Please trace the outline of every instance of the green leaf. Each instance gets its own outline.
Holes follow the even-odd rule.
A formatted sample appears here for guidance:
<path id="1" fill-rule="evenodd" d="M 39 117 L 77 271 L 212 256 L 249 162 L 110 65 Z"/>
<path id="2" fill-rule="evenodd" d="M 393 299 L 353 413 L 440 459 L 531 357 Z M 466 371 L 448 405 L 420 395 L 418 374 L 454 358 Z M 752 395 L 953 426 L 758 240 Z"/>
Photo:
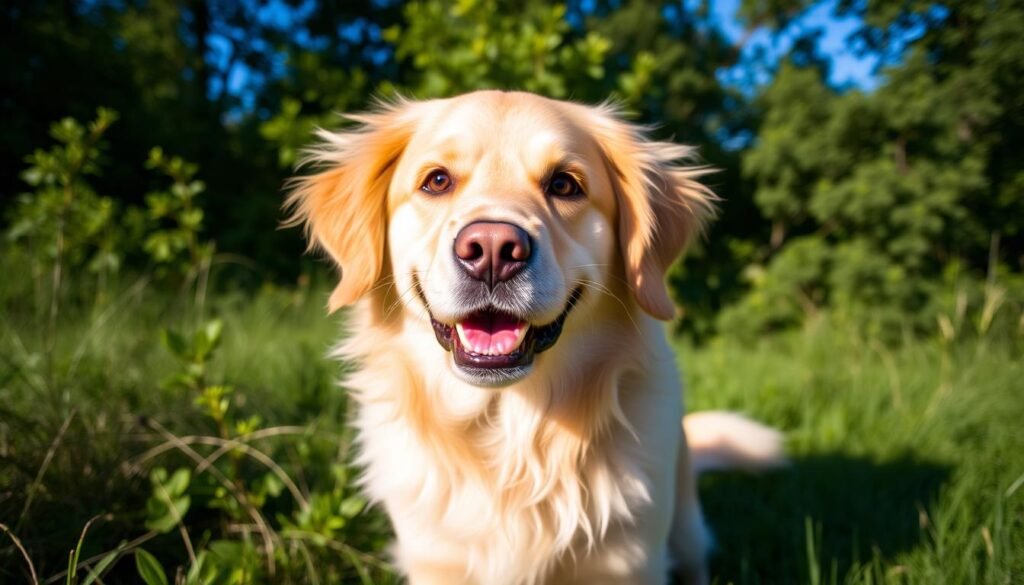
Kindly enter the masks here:
<path id="1" fill-rule="evenodd" d="M 162 164 L 164 160 L 164 156 L 162 148 L 158 147 L 153 147 L 149 152 L 148 159 L 146 164 L 147 168 L 157 168 Z"/>
<path id="2" fill-rule="evenodd" d="M 178 523 L 179 519 L 187 512 L 190 505 L 190 496 L 185 495 L 168 501 L 149 500 L 147 507 L 147 519 L 144 525 L 149 529 L 161 533 L 166 533 L 172 530 Z"/>
<path id="3" fill-rule="evenodd" d="M 220 340 L 223 329 L 223 322 L 217 318 L 205 324 L 202 330 L 196 331 L 195 338 L 195 354 L 199 359 L 203 359 L 219 345 Z"/>
<path id="4" fill-rule="evenodd" d="M 187 373 L 179 373 L 168 377 L 161 382 L 162 387 L 170 389 L 177 388 L 189 389 L 198 383 L 195 377 Z"/>
<path id="5" fill-rule="evenodd" d="M 198 231 L 203 219 L 203 211 L 200 209 L 191 209 L 186 211 L 182 211 L 179 215 L 178 220 L 181 226 L 191 231 Z"/>
<path id="6" fill-rule="evenodd" d="M 136 567 L 139 575 L 147 585 L 168 585 L 166 574 L 162 566 L 154 556 L 141 548 L 135 551 Z"/>
<path id="7" fill-rule="evenodd" d="M 223 322 L 219 319 L 213 319 L 205 325 L 205 330 L 207 338 L 211 344 L 216 344 L 219 342 L 223 328 Z"/>
<path id="8" fill-rule="evenodd" d="M 170 329 L 164 329 L 162 333 L 162 341 L 164 345 L 172 354 L 180 359 L 188 359 L 192 356 L 187 342 L 183 336 L 176 332 Z"/>
<path id="9" fill-rule="evenodd" d="M 30 167 L 21 174 L 21 177 L 25 182 L 34 187 L 39 185 L 42 181 L 44 176 L 43 170 L 38 167 Z"/>
<path id="10" fill-rule="evenodd" d="M 218 540 L 210 543 L 209 547 L 210 551 L 215 558 L 222 561 L 225 565 L 239 566 L 243 565 L 245 561 L 246 551 L 246 545 L 242 542 L 223 540 Z"/>
<path id="11" fill-rule="evenodd" d="M 121 547 L 118 548 L 106 555 L 97 563 L 92 568 L 81 585 L 90 585 L 100 578 L 103 574 L 118 558 L 121 553 Z"/>
<path id="12" fill-rule="evenodd" d="M 200 551 L 196 556 L 195 562 L 191 564 L 185 578 L 184 585 L 202 585 L 210 581 L 213 575 L 208 574 L 204 580 L 204 570 L 206 566 L 207 555 L 206 551 Z"/>
<path id="13" fill-rule="evenodd" d="M 262 487 L 260 491 L 272 497 L 276 497 L 280 495 L 284 488 L 284 483 L 277 476 L 272 473 L 268 473 L 263 476 Z"/>
<path id="14" fill-rule="evenodd" d="M 188 487 L 191 477 L 191 472 L 189 468 L 182 467 L 175 471 L 168 482 L 164 486 L 168 493 L 172 496 L 179 496 L 185 492 Z"/>
<path id="15" fill-rule="evenodd" d="M 205 387 L 199 397 L 198 395 L 193 403 L 204 409 L 211 418 L 218 421 L 222 420 L 230 405 L 230 402 L 227 397 L 231 391 L 230 387 L 218 385 Z"/>
<path id="16" fill-rule="evenodd" d="M 167 471 L 164 467 L 160 467 L 153 469 L 150 473 L 150 480 L 154 485 L 158 484 L 162 484 L 166 482 L 168 477 Z"/>
<path id="17" fill-rule="evenodd" d="M 351 496 L 342 501 L 339 508 L 341 515 L 347 518 L 351 518 L 359 514 L 364 509 L 366 502 L 362 497 L 356 496 Z"/>
<path id="18" fill-rule="evenodd" d="M 154 491 L 146 503 L 146 527 L 152 530 L 163 533 L 169 532 L 178 524 L 188 511 L 191 501 L 189 495 L 183 495 L 187 489 L 190 481 L 191 473 L 189 469 L 183 468 L 176 470 L 169 478 L 165 469 L 159 467 L 151 472 L 150 478 Z"/>

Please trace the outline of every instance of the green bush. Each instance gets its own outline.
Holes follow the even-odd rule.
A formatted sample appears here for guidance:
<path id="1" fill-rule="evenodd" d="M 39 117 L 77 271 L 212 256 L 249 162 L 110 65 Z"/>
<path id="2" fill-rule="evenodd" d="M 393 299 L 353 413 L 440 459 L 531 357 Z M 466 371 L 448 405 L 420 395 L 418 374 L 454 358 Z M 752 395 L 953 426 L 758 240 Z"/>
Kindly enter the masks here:
<path id="1" fill-rule="evenodd" d="M 1013 323 L 1024 315 L 1024 290 L 1020 288 L 1021 240 L 1024 224 L 1021 167 L 1008 164 L 1021 124 L 1015 102 L 1024 65 L 1021 36 L 1009 34 L 1008 22 L 1024 23 L 1024 11 L 1010 2 L 996 2 L 990 7 L 972 3 L 941 8 L 912 2 L 891 11 L 881 3 L 866 4 L 864 35 L 889 33 L 905 21 L 918 22 L 925 30 L 911 41 L 900 64 L 885 69 L 881 86 L 871 93 L 829 87 L 824 80 L 826 66 L 794 54 L 759 97 L 757 105 L 764 112 L 754 145 L 744 157 L 743 172 L 755 187 L 754 200 L 772 225 L 769 243 L 745 272 L 750 291 L 718 319 L 725 331 L 752 334 L 798 324 L 826 309 L 874 334 L 898 334 L 907 327 L 917 332 L 935 332 L 943 296 L 966 294 L 966 307 L 975 320 L 994 297 Z M 948 34 L 942 19 L 933 25 L 923 19 L 943 13 L 970 34 Z"/>

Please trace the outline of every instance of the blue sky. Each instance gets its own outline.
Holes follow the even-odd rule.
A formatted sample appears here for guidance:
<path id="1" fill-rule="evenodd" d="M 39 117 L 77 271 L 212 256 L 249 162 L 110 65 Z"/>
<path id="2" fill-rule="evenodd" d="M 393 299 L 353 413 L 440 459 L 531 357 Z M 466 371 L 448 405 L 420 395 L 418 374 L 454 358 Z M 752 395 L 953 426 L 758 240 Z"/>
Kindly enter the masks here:
<path id="1" fill-rule="evenodd" d="M 774 36 L 766 29 L 760 28 L 748 36 L 743 47 L 743 57 L 751 57 L 760 49 L 764 50 L 773 64 L 791 48 L 794 39 L 801 32 L 819 27 L 824 32 L 818 44 L 820 52 L 832 60 L 829 82 L 836 86 L 854 86 L 868 91 L 878 86 L 878 78 L 874 73 L 878 61 L 876 57 L 856 55 L 846 44 L 847 39 L 861 24 L 860 19 L 851 16 L 842 18 L 835 16 L 836 0 L 826 0 L 816 4 L 788 25 L 784 31 Z M 745 34 L 745 29 L 736 17 L 741 0 L 712 0 L 712 13 L 724 34 L 732 41 L 739 42 Z M 738 66 L 720 73 L 720 80 L 727 83 L 746 84 L 752 81 L 762 85 L 771 78 L 765 70 L 755 72 L 756 78 L 752 80 L 739 79 L 743 68 Z"/>
<path id="2" fill-rule="evenodd" d="M 834 14 L 837 0 L 822 0 L 796 18 L 783 30 L 774 34 L 763 27 L 748 34 L 737 16 L 740 0 L 709 0 L 713 18 L 728 39 L 735 43 L 744 42 L 742 52 L 744 59 L 734 67 L 720 71 L 718 76 L 721 82 L 752 92 L 771 79 L 771 68 L 791 47 L 795 38 L 808 30 L 821 29 L 823 33 L 819 41 L 819 51 L 832 61 L 829 82 L 838 87 L 854 87 L 869 91 L 878 86 L 879 78 L 875 73 L 879 58 L 872 56 L 859 56 L 847 47 L 847 39 L 861 25 L 858 18 L 850 16 L 840 18 Z M 274 0 L 260 10 L 259 17 L 263 24 L 286 30 L 308 17 L 314 7 L 315 0 L 304 0 L 296 7 L 281 0 Z M 230 74 L 227 78 L 228 92 L 242 98 L 244 103 L 251 92 L 246 91 L 247 84 L 254 82 L 251 71 L 242 63 L 234 63 Z M 225 39 L 212 36 L 210 45 L 214 61 L 223 67 L 230 59 L 230 46 Z M 302 29 L 298 27 L 300 44 L 315 46 Z M 759 66 L 750 66 L 757 61 L 751 58 L 760 52 L 768 59 Z M 282 74 L 285 65 L 283 60 L 274 67 Z M 211 94 L 220 93 L 221 87 L 211 87 Z M 353 26 L 366 26 L 364 22 Z"/>

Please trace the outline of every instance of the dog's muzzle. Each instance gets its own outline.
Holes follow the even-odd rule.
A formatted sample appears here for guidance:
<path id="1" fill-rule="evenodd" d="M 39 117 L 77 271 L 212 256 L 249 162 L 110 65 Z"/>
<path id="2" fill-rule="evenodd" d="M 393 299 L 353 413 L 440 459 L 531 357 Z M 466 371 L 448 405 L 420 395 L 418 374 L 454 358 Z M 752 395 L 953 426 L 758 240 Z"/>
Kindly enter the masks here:
<path id="1" fill-rule="evenodd" d="M 430 316 L 436 339 L 445 350 L 452 352 L 455 366 L 467 381 L 481 386 L 500 386 L 509 384 L 524 377 L 530 372 L 535 356 L 551 348 L 558 340 L 567 317 L 582 295 L 582 288 L 577 288 L 570 295 L 562 312 L 555 320 L 543 325 L 532 325 L 522 317 L 491 307 L 465 315 L 454 323 L 443 323 Z"/>

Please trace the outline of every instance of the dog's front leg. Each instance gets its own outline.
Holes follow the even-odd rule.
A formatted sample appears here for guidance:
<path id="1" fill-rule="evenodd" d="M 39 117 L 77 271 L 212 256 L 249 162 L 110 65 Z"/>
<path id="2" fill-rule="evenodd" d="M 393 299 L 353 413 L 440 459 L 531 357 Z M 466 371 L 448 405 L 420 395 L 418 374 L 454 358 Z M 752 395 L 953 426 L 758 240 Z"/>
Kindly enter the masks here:
<path id="1" fill-rule="evenodd" d="M 413 520 L 412 514 L 404 511 L 391 517 L 398 519 L 394 524 L 397 539 L 391 549 L 393 563 L 407 578 L 409 585 L 473 585 L 465 560 L 468 556 L 463 548 L 441 537 L 435 530 L 431 530 L 427 525 Z"/>
<path id="2" fill-rule="evenodd" d="M 677 459 L 676 478 L 677 496 L 672 528 L 669 540 L 669 548 L 675 562 L 676 582 L 682 585 L 706 585 L 709 581 L 706 558 L 710 549 L 711 537 L 705 523 L 698 498 L 697 479 L 692 460 L 692 454 L 687 443 L 687 438 L 684 431 L 680 441 L 680 447 Z"/>

